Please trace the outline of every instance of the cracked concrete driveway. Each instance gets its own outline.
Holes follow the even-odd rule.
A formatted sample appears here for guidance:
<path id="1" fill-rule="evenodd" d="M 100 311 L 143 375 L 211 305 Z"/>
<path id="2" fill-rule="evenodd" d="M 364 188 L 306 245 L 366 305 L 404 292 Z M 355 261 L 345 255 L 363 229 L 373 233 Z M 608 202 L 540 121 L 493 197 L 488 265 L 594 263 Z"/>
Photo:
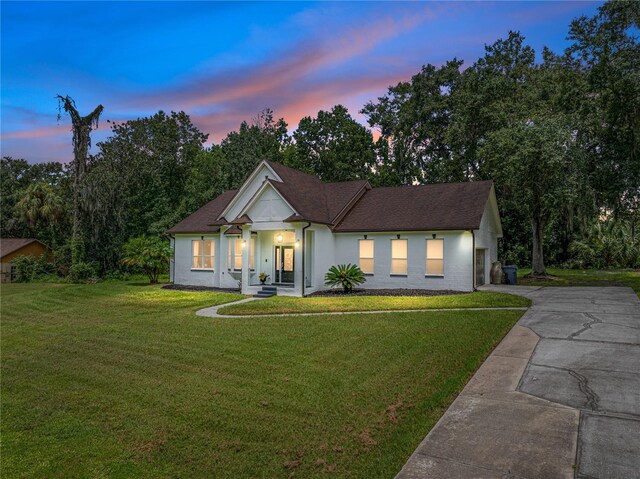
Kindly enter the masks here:
<path id="1" fill-rule="evenodd" d="M 533 305 L 494 351 L 414 453 L 399 474 L 398 478 L 538 478 L 575 477 L 581 479 L 640 478 L 640 300 L 630 288 L 614 287 L 563 287 L 557 288 L 491 287 L 485 288 L 524 295 L 533 299 Z"/>
<path id="2" fill-rule="evenodd" d="M 572 288 L 544 288 L 532 294 L 534 305 L 518 323 L 533 330 L 540 338 L 518 387 L 519 391 L 580 410 L 580 422 L 577 447 L 576 478 L 640 478 L 640 301 L 631 288 L 611 288 L 578 287 Z"/>

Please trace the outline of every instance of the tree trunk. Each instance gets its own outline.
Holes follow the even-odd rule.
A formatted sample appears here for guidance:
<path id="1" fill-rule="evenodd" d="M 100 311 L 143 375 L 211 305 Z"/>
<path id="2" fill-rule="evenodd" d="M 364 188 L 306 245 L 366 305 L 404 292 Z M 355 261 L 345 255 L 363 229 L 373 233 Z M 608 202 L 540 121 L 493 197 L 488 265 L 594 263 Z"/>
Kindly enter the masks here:
<path id="1" fill-rule="evenodd" d="M 532 276 L 546 276 L 546 269 L 544 264 L 543 247 L 544 240 L 543 235 L 544 225 L 542 220 L 538 215 L 534 215 L 531 222 L 533 239 L 532 244 L 533 244 L 532 253 Z"/>

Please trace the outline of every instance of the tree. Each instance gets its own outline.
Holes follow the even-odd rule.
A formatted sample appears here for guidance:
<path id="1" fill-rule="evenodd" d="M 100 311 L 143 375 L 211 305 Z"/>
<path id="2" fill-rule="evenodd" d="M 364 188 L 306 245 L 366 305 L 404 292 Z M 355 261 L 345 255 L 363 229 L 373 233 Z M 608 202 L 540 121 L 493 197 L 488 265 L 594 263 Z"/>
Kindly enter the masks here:
<path id="1" fill-rule="evenodd" d="M 578 190 L 576 186 L 579 176 L 579 164 L 574 153 L 575 146 L 571 126 L 562 116 L 524 121 L 510 128 L 504 128 L 490 133 L 485 144 L 480 148 L 479 155 L 486 163 L 503 192 L 502 200 L 507 208 L 518 207 L 529 222 L 532 240 L 532 276 L 546 276 L 543 250 L 545 230 L 553 213 L 567 203 L 571 203 Z"/>
<path id="2" fill-rule="evenodd" d="M 151 284 L 157 284 L 159 275 L 168 269 L 171 254 L 171 250 L 167 241 L 161 238 L 157 237 L 140 236 L 129 240 L 123 247 L 124 253 L 122 263 L 128 266 L 133 266 L 142 269 L 149 278 Z"/>
<path id="3" fill-rule="evenodd" d="M 306 117 L 301 120 L 297 129 L 293 135 L 295 142 L 295 153 L 289 160 L 289 166 L 306 171 L 319 177 L 324 181 L 343 181 L 361 179 L 367 179 L 373 176 L 373 169 L 375 165 L 375 151 L 372 133 L 351 117 L 346 108 L 341 105 L 336 105 L 329 112 L 319 111 L 316 118 Z"/>
<path id="4" fill-rule="evenodd" d="M 630 209 L 634 211 L 637 206 L 637 198 L 640 187 L 640 46 L 637 33 L 640 26 L 640 2 L 611 1 L 599 7 L 597 14 L 591 18 L 582 16 L 571 23 L 569 37 L 573 42 L 566 51 L 566 55 L 574 60 L 574 68 L 586 76 L 585 93 L 582 104 L 581 113 L 586 129 L 590 134 L 591 143 L 588 147 L 594 158 L 590 169 L 595 189 L 598 193 L 599 201 L 618 215 L 625 215 Z"/>
<path id="5" fill-rule="evenodd" d="M 223 139 L 220 146 L 228 164 L 227 169 L 229 176 L 229 188 L 238 188 L 261 160 L 268 160 L 282 162 L 284 150 L 290 141 L 287 131 L 287 123 L 281 118 L 276 121 L 271 109 L 264 109 L 250 124 L 243 120 L 238 131 L 232 131 Z"/>
<path id="6" fill-rule="evenodd" d="M 44 239 L 46 243 L 52 247 L 57 246 L 59 238 L 57 231 L 63 225 L 62 222 L 65 212 L 65 205 L 62 198 L 57 194 L 52 186 L 42 182 L 32 183 L 22 194 L 15 207 L 15 212 L 29 227 L 36 237 Z"/>
<path id="7" fill-rule="evenodd" d="M 0 237 L 21 237 L 30 236 L 35 237 L 52 246 L 59 245 L 65 242 L 69 236 L 70 210 L 67 205 L 71 203 L 71 191 L 69 187 L 69 169 L 64 165 L 58 162 L 50 162 L 31 164 L 22 159 L 14 159 L 10 157 L 4 157 L 0 162 Z M 25 216 L 21 215 L 16 209 L 16 205 L 21 201 L 30 187 L 35 184 L 43 186 L 53 195 L 59 197 L 64 207 L 60 211 L 61 215 L 57 217 L 55 224 L 33 223 L 29 224 Z"/>
<path id="8" fill-rule="evenodd" d="M 90 134 L 93 129 L 98 127 L 99 117 L 103 110 L 103 106 L 99 105 L 89 114 L 83 117 L 79 114 L 74 100 L 68 96 L 57 95 L 59 110 L 58 118 L 61 118 L 61 108 L 70 116 L 72 123 L 72 141 L 74 150 L 73 171 L 74 184 L 73 189 L 73 218 L 72 241 L 72 261 L 74 263 L 84 260 L 84 248 L 82 245 L 81 230 L 82 212 L 82 195 L 81 188 L 85 173 L 89 149 L 91 145 L 91 141 Z"/>
<path id="9" fill-rule="evenodd" d="M 464 178 L 464 169 L 455 167 L 456 162 L 447 139 L 447 132 L 452 121 L 452 93 L 457 87 L 460 77 L 461 60 L 453 59 L 440 68 L 430 65 L 423 66 L 420 72 L 412 77 L 409 82 L 402 82 L 388 89 L 387 94 L 365 105 L 361 112 L 366 116 L 370 126 L 378 129 L 381 134 L 380 139 L 385 142 L 387 155 L 379 156 L 377 170 L 385 177 L 388 184 L 409 184 L 427 182 L 456 181 Z"/>

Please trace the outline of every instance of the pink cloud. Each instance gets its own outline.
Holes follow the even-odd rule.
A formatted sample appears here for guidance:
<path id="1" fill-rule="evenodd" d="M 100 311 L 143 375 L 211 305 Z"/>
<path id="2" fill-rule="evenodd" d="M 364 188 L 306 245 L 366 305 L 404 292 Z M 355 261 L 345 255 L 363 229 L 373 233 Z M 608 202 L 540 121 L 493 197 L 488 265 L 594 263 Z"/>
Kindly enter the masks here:
<path id="1" fill-rule="evenodd" d="M 357 27 L 349 28 L 335 34 L 328 42 L 315 38 L 302 42 L 278 58 L 271 58 L 260 64 L 246 68 L 196 79 L 178 87 L 171 88 L 144 96 L 130 99 L 132 104 L 146 107 L 160 104 L 177 105 L 183 109 L 210 107 L 218 104 L 268 93 L 282 93 L 283 89 L 307 79 L 313 74 L 346 62 L 368 52 L 384 41 L 413 29 L 428 19 L 432 19 L 436 16 L 430 8 L 423 8 L 401 18 L 387 17 L 372 23 L 361 22 Z"/>
<path id="2" fill-rule="evenodd" d="M 3 132 L 0 136 L 1 140 L 14 139 L 28 139 L 49 137 L 58 135 L 69 132 L 70 128 L 66 125 L 55 125 L 57 126 L 45 127 L 9 132 Z"/>

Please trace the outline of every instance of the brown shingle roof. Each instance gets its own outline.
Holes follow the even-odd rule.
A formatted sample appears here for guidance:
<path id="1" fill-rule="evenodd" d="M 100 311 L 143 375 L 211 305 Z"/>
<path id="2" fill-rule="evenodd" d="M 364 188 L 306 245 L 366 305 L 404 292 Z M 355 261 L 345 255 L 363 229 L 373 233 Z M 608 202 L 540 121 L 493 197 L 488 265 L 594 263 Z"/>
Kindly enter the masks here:
<path id="1" fill-rule="evenodd" d="M 247 224 L 252 222 L 251 218 L 246 214 L 243 215 L 233 220 L 230 224 L 237 225 L 242 225 Z"/>
<path id="2" fill-rule="evenodd" d="M 477 181 L 473 182 L 377 188 L 368 190 L 335 228 L 335 232 L 398 231 L 454 230 L 478 229 L 492 185 L 492 181 Z"/>
<path id="3" fill-rule="evenodd" d="M 376 188 L 372 189 L 366 180 L 332 183 L 323 183 L 318 178 L 274 162 L 267 162 L 283 181 L 267 180 L 297 211 L 284 221 L 308 221 L 334 226 L 335 232 L 417 231 L 478 229 L 492 186 L 491 181 Z M 170 229 L 166 233 L 218 233 L 222 224 L 229 224 L 226 219 L 216 220 L 233 199 L 238 190 L 231 190 L 222 194 Z M 240 224 L 252 221 L 244 214 L 242 218 L 237 218 L 231 223 Z M 234 226 L 234 233 L 241 230 Z"/>
<path id="4" fill-rule="evenodd" d="M 238 190 L 228 190 L 209 202 L 189 216 L 165 232 L 169 234 L 186 233 L 216 233 L 220 230 L 219 226 L 225 223 L 216 222 L 216 220 L 235 195 Z"/>
<path id="5" fill-rule="evenodd" d="M 269 181 L 274 187 L 291 205 L 299 215 L 300 219 L 326 224 L 332 224 L 335 218 L 352 199 L 369 183 L 365 180 L 361 180 L 333 183 L 324 183 L 318 178 L 275 162 L 268 161 L 268 163 L 283 181 Z"/>
<path id="6" fill-rule="evenodd" d="M 46 247 L 46 246 L 38 240 L 34 238 L 0 238 L 0 257 L 6 256 L 34 242 L 39 242 Z"/>
<path id="7" fill-rule="evenodd" d="M 235 225 L 233 225 L 224 232 L 225 235 L 240 235 L 242 234 L 242 230 L 239 226 Z"/>

